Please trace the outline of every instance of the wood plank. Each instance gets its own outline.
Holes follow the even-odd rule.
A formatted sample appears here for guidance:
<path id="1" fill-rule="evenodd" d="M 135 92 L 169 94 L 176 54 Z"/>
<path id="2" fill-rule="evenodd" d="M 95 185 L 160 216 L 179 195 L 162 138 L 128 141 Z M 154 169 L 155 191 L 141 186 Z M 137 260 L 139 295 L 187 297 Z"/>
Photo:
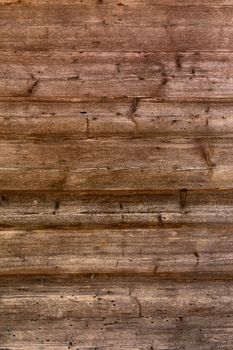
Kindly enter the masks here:
<path id="1" fill-rule="evenodd" d="M 32 277 L 18 278 L 1 278 L 1 286 L 0 290 L 1 300 L 0 314 L 2 322 L 4 317 L 13 320 L 29 318 L 53 320 L 70 318 L 71 319 L 117 317 L 122 318 L 159 317 L 176 317 L 180 316 L 195 319 L 195 316 L 204 316 L 209 317 L 222 314 L 232 316 L 233 310 L 231 299 L 233 284 L 231 280 L 221 281 L 190 280 L 189 282 L 172 280 L 159 280 L 150 276 L 93 276 L 85 276 L 66 278 L 53 278 L 44 276 L 39 278 Z M 34 300 L 38 300 L 37 304 L 30 304 Z"/>
<path id="2" fill-rule="evenodd" d="M 1 40 L 0 49 L 5 50 L 9 49 L 20 50 L 82 50 L 113 51 L 121 49 L 123 51 L 158 51 L 163 50 L 167 51 L 194 50 L 232 50 L 231 40 L 232 30 L 230 23 L 232 7 L 218 7 L 170 6 L 172 7 L 156 6 L 150 2 L 144 4 L 133 1 L 107 4 L 91 1 L 88 5 L 80 3 L 70 5 L 40 4 L 34 5 L 18 3 L 14 6 L 14 0 L 12 6 L 1 6 L 0 17 L 2 25 L 0 29 Z M 139 14 L 143 11 L 143 20 Z M 222 23 L 229 23 L 223 27 Z M 132 37 L 136 40 L 128 40 Z"/>
<path id="3" fill-rule="evenodd" d="M 153 193 L 133 192 L 122 193 L 119 191 L 107 193 L 105 192 L 90 193 L 70 192 L 59 192 L 55 191 L 49 192 L 31 192 L 27 190 L 22 192 L 1 192 L 0 213 L 0 227 L 31 229 L 61 227 L 71 227 L 83 229 L 112 229 L 125 228 L 130 229 L 139 228 L 144 229 L 173 228 L 192 226 L 201 227 L 208 225 L 219 227 L 223 226 L 227 227 L 233 225 L 233 200 L 232 191 L 225 191 L 211 192 L 205 191 L 201 192 L 195 191 L 178 191 Z"/>
<path id="4" fill-rule="evenodd" d="M 230 168 L 233 156 L 232 139 L 227 139 L 218 141 L 217 139 L 208 141 L 209 161 L 205 159 L 205 144 L 202 140 L 196 142 L 192 140 L 185 141 L 174 139 L 170 141 L 166 140 L 136 139 L 114 139 L 100 140 L 91 139 L 87 140 L 64 141 L 48 140 L 42 142 L 26 142 L 10 140 L 2 140 L 0 143 L 0 169 L 45 169 L 76 170 L 83 171 L 91 169 L 129 169 L 133 168 L 138 169 L 153 169 L 159 172 L 178 169 L 183 170 L 208 170 L 215 166 L 221 168 L 226 167 Z M 193 160 L 190 166 L 190 157 Z"/>
<path id="5" fill-rule="evenodd" d="M 232 281 L 222 282 L 209 282 L 180 283 L 169 281 L 155 281 L 144 278 L 126 279 L 89 279 L 79 280 L 47 281 L 43 278 L 36 281 L 20 280 L 2 280 L 1 289 L 0 327 L 1 337 L 1 347 L 9 349 L 25 350 L 47 347 L 54 349 L 104 349 L 110 347 L 117 349 L 167 349 L 200 348 L 210 350 L 217 346 L 228 350 L 232 342 Z M 96 314 L 96 310 L 100 311 L 101 317 Z M 82 318 L 83 314 L 88 317 Z"/>
<path id="6" fill-rule="evenodd" d="M 0 46 L 0 50 L 39 51 L 120 51 L 124 52 L 135 51 L 143 51 L 147 52 L 154 51 L 207 51 L 218 50 L 231 52 L 233 47 L 231 41 L 233 27 L 229 25 L 221 26 L 206 25 L 204 21 L 198 25 L 192 26 L 172 25 L 168 22 L 159 26 L 134 26 L 130 27 L 118 25 L 112 26 L 105 23 L 99 24 L 90 24 L 88 26 L 63 26 L 0 26 L 0 33 L 1 39 Z"/>
<path id="7" fill-rule="evenodd" d="M 31 169 L 27 170 L 8 168 L 0 169 L 0 185 L 2 190 L 25 190 L 36 191 L 40 190 L 69 191 L 79 190 L 84 191 L 116 191 L 121 190 L 125 191 L 130 190 L 138 191 L 143 190 L 147 191 L 166 190 L 178 190 L 185 188 L 192 190 L 205 189 L 212 190 L 221 190 L 232 189 L 233 176 L 229 167 L 227 171 L 225 167 L 221 168 L 216 167 L 213 169 L 200 169 L 178 170 L 159 172 L 153 169 L 139 169 L 135 168 L 129 169 L 118 169 L 114 170 L 102 169 L 73 170 L 43 169 Z"/>
<path id="8" fill-rule="evenodd" d="M 51 275 L 96 273 L 113 274 L 155 274 L 163 277 L 181 275 L 191 275 L 232 276 L 233 272 L 232 263 L 233 232 L 232 227 L 224 228 L 205 227 L 199 228 L 193 228 L 190 234 L 190 228 L 178 229 L 148 229 L 100 230 L 79 230 L 73 229 L 17 230 L 9 229 L 0 231 L 0 275 L 40 275 L 47 274 Z"/>
<path id="9" fill-rule="evenodd" d="M 217 140 L 213 142 L 172 140 L 169 144 L 167 141 L 144 139 L 97 140 L 91 139 L 66 142 L 54 141 L 32 142 L 0 141 L 0 183 L 2 190 L 44 190 L 48 189 L 61 190 L 140 190 L 199 189 L 232 189 L 232 175 L 231 171 L 232 155 L 232 139 Z"/>
<path id="10" fill-rule="evenodd" d="M 218 316 L 205 318 L 196 316 L 191 319 L 187 318 L 184 322 L 180 322 L 178 318 L 172 318 L 166 317 L 162 319 L 150 318 L 133 319 L 117 318 L 94 319 L 92 318 L 83 319 L 55 320 L 45 320 L 31 321 L 27 319 L 21 321 L 11 321 L 7 329 L 5 326 L 2 332 L 2 339 L 3 349 L 26 350 L 33 350 L 42 349 L 49 346 L 50 350 L 65 350 L 69 349 L 92 350 L 94 349 L 103 350 L 110 348 L 114 350 L 125 349 L 144 350 L 183 350 L 184 346 L 188 349 L 193 349 L 211 350 L 217 347 L 225 350 L 229 350 L 233 341 L 232 336 L 232 321 L 226 316 L 222 316 L 220 320 Z"/>
<path id="11" fill-rule="evenodd" d="M 107 29 L 111 26 L 115 26 L 120 25 L 121 27 L 130 26 L 130 27 L 161 26 L 165 25 L 172 26 L 198 26 L 203 23 L 207 27 L 213 25 L 217 26 L 230 25 L 233 12 L 232 6 L 221 6 L 221 2 L 216 6 L 212 6 L 212 2 L 209 1 L 208 6 L 197 6 L 196 3 L 181 6 L 175 2 L 169 6 L 168 2 L 160 2 L 146 1 L 142 2 L 136 1 L 124 1 L 120 3 L 115 1 L 101 2 L 92 0 L 85 3 L 78 1 L 68 3 L 60 2 L 47 2 L 42 1 L 11 4 L 11 6 L 0 6 L 0 14 L 1 26 L 76 26 L 78 27 L 93 24 L 105 24 Z M 144 16 L 141 16 L 141 10 Z"/>
<path id="12" fill-rule="evenodd" d="M 204 6 L 213 7 L 227 6 L 228 7 L 233 5 L 233 0 L 196 0 L 194 4 L 192 0 L 164 0 L 156 1 L 156 5 L 153 0 L 144 0 L 143 4 L 138 0 L 124 0 L 118 3 L 118 7 L 127 6 L 129 7 L 142 5 L 149 6 L 183 6 L 181 7 L 187 6 L 191 6 L 206 7 Z M 0 0 L 0 5 L 4 6 L 8 6 L 10 5 L 15 6 L 32 5 L 30 4 L 37 5 L 41 5 L 48 4 L 53 5 L 58 5 L 57 0 Z M 61 5 L 74 5 L 79 4 L 77 5 L 83 6 L 83 0 L 60 0 L 59 3 Z M 89 0 L 86 6 L 91 5 L 89 6 L 95 7 L 97 1 L 93 0 Z M 107 4 L 110 6 L 116 5 L 114 0 L 108 0 Z M 102 7 L 105 2 L 98 1 L 98 6 L 100 3 Z"/>
<path id="13" fill-rule="evenodd" d="M 232 100 L 232 78 L 233 66 L 232 53 L 174 52 L 167 53 L 163 52 L 156 53 L 82 52 L 56 53 L 20 52 L 16 53 L 3 52 L 0 59 L 0 97 L 31 97 L 39 99 L 77 98 L 101 98 L 105 97 L 112 98 L 139 97 L 154 98 L 166 100 L 177 99 L 182 100 L 225 99 Z"/>
<path id="14" fill-rule="evenodd" d="M 168 136 L 175 137 L 180 136 L 185 137 L 212 138 L 218 136 L 225 137 L 233 137 L 233 104 L 230 102 L 226 103 L 222 102 L 161 102 L 151 99 L 137 99 L 136 110 L 132 116 L 133 105 L 135 106 L 134 99 L 124 99 L 83 99 L 72 101 L 37 101 L 25 99 L 6 101 L 0 101 L 0 139 L 29 140 L 54 139 L 64 139 L 71 140 L 73 139 L 103 137 L 132 137 L 136 138 L 147 137 L 151 138 Z"/>

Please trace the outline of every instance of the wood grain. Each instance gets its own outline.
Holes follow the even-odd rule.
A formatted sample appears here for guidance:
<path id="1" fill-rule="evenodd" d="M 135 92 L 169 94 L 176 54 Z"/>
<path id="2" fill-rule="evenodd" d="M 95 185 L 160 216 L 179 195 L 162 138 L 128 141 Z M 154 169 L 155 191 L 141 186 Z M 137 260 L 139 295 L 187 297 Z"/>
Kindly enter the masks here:
<path id="1" fill-rule="evenodd" d="M 175 276 L 179 273 L 182 275 L 193 276 L 202 274 L 216 276 L 232 276 L 232 248 L 233 244 L 232 237 L 232 227 L 227 229 L 217 228 L 209 228 L 205 225 L 205 228 L 192 228 L 192 234 L 189 229 L 153 229 L 95 230 L 87 231 L 71 229 L 67 230 L 29 230 L 0 230 L 0 237 L 0 275 L 25 275 L 48 274 L 52 275 L 94 273 L 127 274 L 131 273 L 144 274 L 154 274 L 164 277 Z"/>
<path id="2" fill-rule="evenodd" d="M 11 49 L 18 50 L 51 50 L 85 50 L 89 51 L 94 49 L 98 51 L 163 51 L 208 50 L 225 50 L 232 51 L 231 38 L 232 34 L 231 19 L 232 8 L 219 7 L 177 6 L 167 6 L 155 5 L 151 0 L 142 5 L 139 1 L 128 1 L 117 3 L 112 1 L 108 4 L 104 1 L 90 1 L 87 6 L 81 2 L 66 4 L 40 4 L 36 3 L 24 5 L 21 1 L 17 3 L 13 1 L 10 6 L 1 6 L 0 18 L 2 25 L 0 29 L 1 40 L 0 49 L 5 50 Z M 143 12 L 143 18 L 139 13 Z"/>
<path id="3" fill-rule="evenodd" d="M 232 191 L 190 191 L 184 190 L 167 192 L 125 192 L 116 191 L 106 192 L 98 191 L 95 193 L 91 191 L 86 192 L 62 191 L 43 191 L 1 192 L 0 227 L 8 227 L 11 229 L 18 228 L 26 230 L 29 229 L 57 228 L 92 229 L 137 229 L 135 228 L 147 229 L 170 228 L 174 229 L 183 226 L 201 227 L 210 225 L 216 227 L 229 226 L 229 231 L 233 223 L 232 219 L 233 203 Z"/>
<path id="4" fill-rule="evenodd" d="M 86 0 L 0 0 L 0 350 L 164 350 L 232 350 L 232 319 L 233 177 L 232 173 L 233 147 L 232 30 L 233 0 L 158 0 Z"/>
<path id="5" fill-rule="evenodd" d="M 202 138 L 206 139 L 220 137 L 233 137 L 232 121 L 233 117 L 232 111 L 233 107 L 231 102 L 178 102 L 159 102 L 153 99 L 137 99 L 137 109 L 132 115 L 133 99 L 83 99 L 72 101 L 36 101 L 22 98 L 18 101 L 14 100 L 6 101 L 0 101 L 0 139 L 19 140 L 59 140 L 63 139 L 70 140 L 94 138 L 131 138 L 152 138 L 165 137 Z"/>
<path id="6" fill-rule="evenodd" d="M 72 143 L 58 141 L 37 143 L 29 143 L 5 141 L 0 142 L 0 183 L 2 190 L 47 190 L 51 189 L 58 190 L 132 190 L 137 189 L 146 190 L 197 189 L 232 189 L 231 179 L 232 143 L 231 139 L 214 143 L 202 141 L 195 142 L 183 142 L 179 140 L 170 142 L 145 139 L 131 140 L 124 139 L 120 140 L 91 140 L 78 140 Z"/>
<path id="7" fill-rule="evenodd" d="M 48 280 L 44 279 L 34 280 L 15 280 L 13 287 L 11 280 L 2 280 L 1 291 L 1 317 L 0 326 L 2 347 L 20 350 L 27 348 L 36 349 L 40 347 L 55 349 L 92 349 L 96 348 L 103 349 L 110 346 L 114 349 L 124 348 L 147 349 L 181 349 L 185 346 L 211 350 L 216 346 L 220 346 L 224 349 L 230 349 L 232 338 L 232 304 L 231 300 L 232 288 L 232 281 L 220 282 L 214 282 L 206 281 L 189 283 L 158 281 L 144 277 L 100 279 L 87 277 L 83 279 L 70 280 Z"/>
<path id="8" fill-rule="evenodd" d="M 225 1 L 218 2 L 218 6 L 213 6 L 213 2 L 209 1 L 205 7 L 187 1 L 183 2 L 183 6 L 179 6 L 181 2 L 171 1 L 155 1 L 149 0 L 143 2 L 130 0 L 121 2 L 111 1 L 98 1 L 90 0 L 86 2 L 78 1 L 23 1 L 20 3 L 12 3 L 11 6 L 1 6 L 0 10 L 1 26 L 75 26 L 79 27 L 92 24 L 105 24 L 107 31 L 110 26 L 148 27 L 153 26 L 161 27 L 162 26 L 186 26 L 186 27 L 203 25 L 204 26 L 216 25 L 221 26 L 231 24 L 232 10 L 232 6 L 221 6 Z M 140 11 L 144 12 L 142 18 Z M 233 5 L 229 0 L 228 5 Z"/>
<path id="9" fill-rule="evenodd" d="M 56 52 L 3 52 L 0 59 L 0 97 L 31 97 L 39 99 L 80 98 L 126 98 L 154 98 L 166 100 L 179 99 L 184 101 L 191 100 L 230 100 L 232 96 L 232 53 L 221 52 L 217 53 L 209 52 L 172 52 L 135 52 Z"/>

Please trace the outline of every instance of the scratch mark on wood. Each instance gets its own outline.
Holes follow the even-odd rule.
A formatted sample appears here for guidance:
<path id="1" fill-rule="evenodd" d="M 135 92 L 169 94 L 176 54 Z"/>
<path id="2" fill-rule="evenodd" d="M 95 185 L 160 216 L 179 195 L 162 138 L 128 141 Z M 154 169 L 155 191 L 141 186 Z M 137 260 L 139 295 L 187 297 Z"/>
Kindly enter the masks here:
<path id="1" fill-rule="evenodd" d="M 215 167 L 216 164 L 212 162 L 211 158 L 211 154 L 209 145 L 203 145 L 202 147 L 202 151 L 206 162 L 209 167 L 211 168 Z"/>
<path id="2" fill-rule="evenodd" d="M 29 88 L 28 89 L 28 95 L 32 95 L 34 93 L 35 89 L 37 86 L 39 82 L 39 79 L 36 79 L 33 83 L 31 87 Z"/>
<path id="3" fill-rule="evenodd" d="M 135 114 L 136 113 L 139 101 L 139 98 L 134 98 L 132 99 L 131 110 L 131 115 Z"/>
<path id="4" fill-rule="evenodd" d="M 80 80 L 80 76 L 78 75 L 74 76 L 72 76 L 67 78 L 68 81 L 73 81 Z"/>
<path id="5" fill-rule="evenodd" d="M 180 70 L 181 70 L 182 66 L 182 61 L 181 63 L 182 56 L 180 55 L 176 55 L 176 59 L 175 60 L 177 69 Z"/>
<path id="6" fill-rule="evenodd" d="M 194 254 L 196 258 L 196 265 L 200 264 L 199 263 L 199 259 L 200 257 L 197 251 L 195 249 Z"/>
<path id="7" fill-rule="evenodd" d="M 157 274 L 156 273 L 158 269 L 158 265 L 155 264 L 153 270 L 153 274 Z"/>
<path id="8" fill-rule="evenodd" d="M 142 316 L 142 309 L 141 304 L 137 297 L 135 296 L 131 296 L 131 297 L 136 303 L 138 307 L 138 310 L 139 318 L 143 317 Z"/>
<path id="9" fill-rule="evenodd" d="M 87 117 L 86 121 L 87 125 L 86 128 L 87 126 L 86 132 L 87 130 L 87 138 L 90 138 L 90 129 L 89 120 Z"/>
<path id="10" fill-rule="evenodd" d="M 60 202 L 59 201 L 55 201 L 54 205 L 54 209 L 53 214 L 55 215 L 57 211 L 58 211 L 60 206 Z"/>
<path id="11" fill-rule="evenodd" d="M 163 222 L 161 214 L 159 215 L 158 216 L 158 224 L 159 226 L 163 226 Z"/>
<path id="12" fill-rule="evenodd" d="M 187 195 L 187 191 L 186 189 L 182 189 L 181 191 L 180 189 L 180 205 L 181 209 L 184 209 L 186 207 Z"/>

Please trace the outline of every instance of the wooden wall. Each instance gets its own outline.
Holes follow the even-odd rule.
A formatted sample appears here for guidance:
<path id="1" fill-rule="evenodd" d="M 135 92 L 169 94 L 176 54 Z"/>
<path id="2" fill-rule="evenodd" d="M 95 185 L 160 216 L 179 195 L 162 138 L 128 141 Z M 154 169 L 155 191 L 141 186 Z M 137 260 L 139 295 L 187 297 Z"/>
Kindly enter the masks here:
<path id="1" fill-rule="evenodd" d="M 0 0 L 0 350 L 46 350 L 232 350 L 233 336 L 233 77 L 233 0 Z"/>

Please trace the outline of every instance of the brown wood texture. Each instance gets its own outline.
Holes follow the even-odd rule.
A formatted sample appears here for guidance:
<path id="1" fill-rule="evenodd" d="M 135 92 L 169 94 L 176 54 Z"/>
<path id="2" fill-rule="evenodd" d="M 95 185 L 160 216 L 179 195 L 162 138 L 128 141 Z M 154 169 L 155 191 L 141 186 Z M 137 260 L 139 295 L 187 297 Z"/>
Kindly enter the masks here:
<path id="1" fill-rule="evenodd" d="M 0 0 L 0 350 L 216 350 L 232 350 L 233 336 L 233 266 L 233 41 L 233 0 L 69 0 Z"/>

